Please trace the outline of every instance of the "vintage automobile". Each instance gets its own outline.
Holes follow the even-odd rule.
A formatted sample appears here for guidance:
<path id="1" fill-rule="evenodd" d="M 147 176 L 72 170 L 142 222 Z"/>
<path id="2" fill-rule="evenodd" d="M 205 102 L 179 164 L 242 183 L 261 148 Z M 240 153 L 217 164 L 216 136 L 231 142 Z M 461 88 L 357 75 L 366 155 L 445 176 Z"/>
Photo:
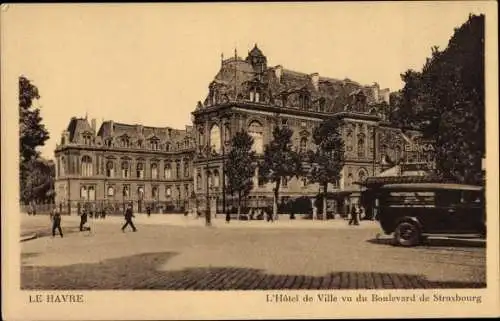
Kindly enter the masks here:
<path id="1" fill-rule="evenodd" d="M 370 200 L 375 215 L 379 221 L 382 229 L 388 235 L 394 233 L 394 239 L 401 246 L 414 246 L 419 244 L 429 235 L 462 235 L 467 234 L 471 236 L 486 237 L 486 216 L 484 198 L 484 188 L 481 186 L 444 183 L 391 183 L 369 188 L 364 193 L 365 199 Z"/>

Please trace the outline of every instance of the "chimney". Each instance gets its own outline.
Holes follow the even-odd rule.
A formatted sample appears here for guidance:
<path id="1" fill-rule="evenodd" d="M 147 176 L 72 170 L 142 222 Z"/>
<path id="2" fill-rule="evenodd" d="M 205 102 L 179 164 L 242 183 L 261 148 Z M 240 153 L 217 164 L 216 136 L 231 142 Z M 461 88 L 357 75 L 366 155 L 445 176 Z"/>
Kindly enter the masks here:
<path id="1" fill-rule="evenodd" d="M 91 127 L 94 133 L 95 135 L 96 133 L 96 120 L 94 117 L 91 121 Z"/>
<path id="2" fill-rule="evenodd" d="M 282 74 L 283 72 L 283 67 L 280 65 L 279 65 L 275 67 L 275 72 L 276 78 L 277 78 L 279 83 L 280 83 Z"/>
<path id="3" fill-rule="evenodd" d="M 311 80 L 312 84 L 317 92 L 319 89 L 319 73 L 314 73 L 310 75 Z"/>

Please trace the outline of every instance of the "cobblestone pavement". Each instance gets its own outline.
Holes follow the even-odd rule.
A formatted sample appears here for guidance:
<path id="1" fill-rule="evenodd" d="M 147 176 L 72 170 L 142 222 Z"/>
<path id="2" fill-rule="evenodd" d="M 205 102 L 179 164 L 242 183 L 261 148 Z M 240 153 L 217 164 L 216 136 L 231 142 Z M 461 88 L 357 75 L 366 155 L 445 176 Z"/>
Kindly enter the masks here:
<path id="1" fill-rule="evenodd" d="M 464 288 L 485 287 L 485 248 L 440 240 L 426 245 L 413 248 L 393 247 L 386 238 L 379 239 L 375 236 L 381 231 L 375 224 L 366 223 L 360 228 L 355 227 L 345 228 L 345 221 L 318 228 L 306 228 L 307 223 L 303 223 L 305 228 L 280 228 L 285 224 L 275 223 L 273 228 L 247 228 L 243 225 L 239 228 L 187 226 L 151 222 L 146 224 L 144 219 L 137 219 L 138 233 L 120 231 L 121 220 L 110 220 L 104 222 L 95 222 L 91 233 L 86 232 L 69 234 L 62 239 L 47 237 L 22 243 L 22 254 L 21 288 L 26 289 L 146 289 L 173 290 L 247 290 L 284 289 L 363 289 L 414 288 Z M 67 219 L 65 223 L 71 226 L 78 223 Z"/>

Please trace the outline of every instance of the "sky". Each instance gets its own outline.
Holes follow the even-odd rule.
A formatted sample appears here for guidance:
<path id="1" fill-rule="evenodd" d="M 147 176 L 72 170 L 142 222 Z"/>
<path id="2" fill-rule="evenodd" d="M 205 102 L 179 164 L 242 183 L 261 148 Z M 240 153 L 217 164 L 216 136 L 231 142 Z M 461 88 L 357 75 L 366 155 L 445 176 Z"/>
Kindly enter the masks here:
<path id="1" fill-rule="evenodd" d="M 420 70 L 435 44 L 444 50 L 454 30 L 467 20 L 469 13 L 481 13 L 481 2 L 417 3 L 341 3 L 210 4 L 188 4 L 26 5 L 16 4 L 2 7 L 2 83 L 17 84 L 18 75 L 25 75 L 38 87 L 41 97 L 34 105 L 41 108 L 42 117 L 51 137 L 40 150 L 44 157 L 53 158 L 53 152 L 72 116 L 97 119 L 97 128 L 103 120 L 153 126 L 183 128 L 191 123 L 191 114 L 197 102 L 205 99 L 209 84 L 220 68 L 222 54 L 227 58 L 234 55 L 235 48 L 243 59 L 256 42 L 267 58 L 269 66 L 280 65 L 288 69 L 340 79 L 348 78 L 367 85 L 377 82 L 383 88 L 389 88 L 394 91 L 403 87 L 400 74 L 409 69 Z"/>

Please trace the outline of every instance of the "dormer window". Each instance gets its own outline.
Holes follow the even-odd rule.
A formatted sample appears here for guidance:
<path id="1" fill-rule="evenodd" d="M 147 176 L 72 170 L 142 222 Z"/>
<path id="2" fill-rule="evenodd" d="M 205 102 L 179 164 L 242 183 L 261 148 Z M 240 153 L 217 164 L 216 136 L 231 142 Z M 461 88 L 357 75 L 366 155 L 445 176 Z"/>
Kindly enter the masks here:
<path id="1" fill-rule="evenodd" d="M 143 140 L 141 139 L 139 139 L 138 142 L 138 147 L 141 148 L 142 148 L 143 144 Z"/>
<path id="2" fill-rule="evenodd" d="M 83 136 L 83 141 L 85 145 L 91 145 L 92 138 L 91 135 L 85 134 Z"/>
<path id="3" fill-rule="evenodd" d="M 122 137 L 121 142 L 122 147 L 128 147 L 130 146 L 130 142 L 128 137 L 127 136 L 123 136 L 125 137 Z"/>

